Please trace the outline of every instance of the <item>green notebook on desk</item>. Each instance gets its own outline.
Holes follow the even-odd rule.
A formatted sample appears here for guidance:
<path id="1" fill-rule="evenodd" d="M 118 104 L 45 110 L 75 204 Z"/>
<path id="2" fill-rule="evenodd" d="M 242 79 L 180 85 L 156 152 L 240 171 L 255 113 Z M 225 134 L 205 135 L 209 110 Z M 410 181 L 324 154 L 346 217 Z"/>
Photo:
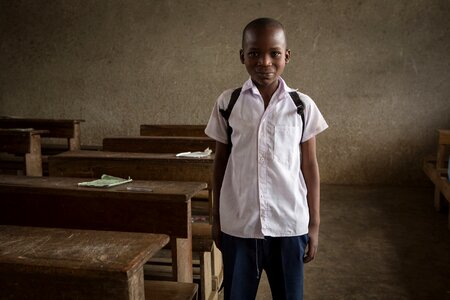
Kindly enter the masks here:
<path id="1" fill-rule="evenodd" d="M 91 181 L 78 183 L 78 186 L 89 187 L 111 187 L 127 183 L 133 181 L 130 177 L 127 179 L 112 176 L 104 174 L 105 175 L 102 175 L 100 179 L 95 180 Z"/>

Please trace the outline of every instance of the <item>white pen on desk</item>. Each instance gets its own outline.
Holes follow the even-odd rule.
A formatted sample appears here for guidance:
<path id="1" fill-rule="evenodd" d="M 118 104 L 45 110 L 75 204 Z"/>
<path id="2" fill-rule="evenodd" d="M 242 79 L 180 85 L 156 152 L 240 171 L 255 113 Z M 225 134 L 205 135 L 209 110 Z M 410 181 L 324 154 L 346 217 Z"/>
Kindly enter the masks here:
<path id="1" fill-rule="evenodd" d="M 151 192 L 154 191 L 150 188 L 144 187 L 136 187 L 130 186 L 126 188 L 129 191 L 147 192 Z"/>

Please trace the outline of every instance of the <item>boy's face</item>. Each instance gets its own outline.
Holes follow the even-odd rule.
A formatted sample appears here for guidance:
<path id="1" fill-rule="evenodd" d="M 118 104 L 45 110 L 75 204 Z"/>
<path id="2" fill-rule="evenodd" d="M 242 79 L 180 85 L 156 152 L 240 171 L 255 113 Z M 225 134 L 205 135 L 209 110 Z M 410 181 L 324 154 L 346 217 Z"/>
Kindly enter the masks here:
<path id="1" fill-rule="evenodd" d="M 286 39 L 283 29 L 275 27 L 263 27 L 259 28 L 251 28 L 245 32 L 243 43 L 243 48 L 240 52 L 240 57 L 241 61 L 245 66 L 253 82 L 259 87 L 278 86 L 278 77 L 283 73 L 286 63 L 288 63 L 290 58 L 290 50 L 286 49 Z"/>

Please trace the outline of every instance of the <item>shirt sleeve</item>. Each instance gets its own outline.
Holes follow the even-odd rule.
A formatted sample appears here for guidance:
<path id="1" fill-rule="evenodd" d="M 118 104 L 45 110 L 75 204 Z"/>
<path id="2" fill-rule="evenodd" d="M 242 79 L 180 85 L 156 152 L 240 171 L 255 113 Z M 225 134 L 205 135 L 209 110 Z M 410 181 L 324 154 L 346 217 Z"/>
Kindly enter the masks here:
<path id="1" fill-rule="evenodd" d="M 304 94 L 300 94 L 300 96 L 303 101 L 305 105 L 305 109 L 304 113 L 305 119 L 305 125 L 302 142 L 306 141 L 317 135 L 329 127 L 314 101 L 308 96 Z"/>
<path id="2" fill-rule="evenodd" d="M 215 104 L 211 113 L 211 115 L 205 130 L 205 134 L 211 138 L 215 140 L 224 144 L 228 144 L 227 125 L 226 121 L 221 114 L 219 109 L 227 106 L 226 100 L 226 96 L 227 92 L 225 92 L 220 95 Z"/>

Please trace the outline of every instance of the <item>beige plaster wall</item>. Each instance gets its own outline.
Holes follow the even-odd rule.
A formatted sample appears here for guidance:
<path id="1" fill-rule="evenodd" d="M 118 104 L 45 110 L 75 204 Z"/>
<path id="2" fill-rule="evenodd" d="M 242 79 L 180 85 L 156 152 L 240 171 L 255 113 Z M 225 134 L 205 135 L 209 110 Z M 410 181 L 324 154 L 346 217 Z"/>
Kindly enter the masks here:
<path id="1" fill-rule="evenodd" d="M 244 67 L 240 64 L 238 54 L 243 26 L 255 17 L 266 16 L 277 18 L 285 24 L 293 56 L 284 76 L 288 83 L 308 94 L 315 100 L 331 127 L 318 138 L 318 152 L 323 182 L 353 184 L 423 184 L 427 182 L 421 170 L 422 156 L 435 151 L 436 128 L 450 128 L 450 2 L 446 0 L 384 0 L 252 1 L 118 0 L 62 0 L 58 1 L 36 0 L 0 0 L 0 115 L 15 115 L 48 118 L 81 118 L 87 120 L 82 126 L 82 140 L 84 144 L 100 144 L 103 137 L 110 135 L 137 135 L 141 123 L 202 124 L 207 122 L 214 101 L 223 89 L 239 86 L 247 77 Z"/>

